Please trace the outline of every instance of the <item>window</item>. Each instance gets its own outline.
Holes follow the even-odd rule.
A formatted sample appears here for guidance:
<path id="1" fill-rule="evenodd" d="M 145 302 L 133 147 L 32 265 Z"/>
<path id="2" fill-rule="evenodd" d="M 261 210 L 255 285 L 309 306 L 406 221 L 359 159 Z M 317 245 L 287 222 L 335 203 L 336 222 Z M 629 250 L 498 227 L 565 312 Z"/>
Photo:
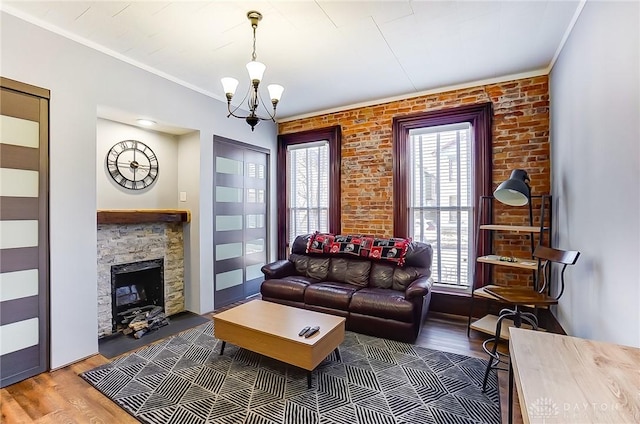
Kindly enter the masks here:
<path id="1" fill-rule="evenodd" d="M 429 201 L 434 200 L 435 182 L 435 176 L 431 174 L 427 171 L 424 171 L 424 179 L 421 185 L 424 191 L 424 200 Z"/>
<path id="2" fill-rule="evenodd" d="M 288 146 L 287 153 L 288 159 L 287 168 L 288 194 L 288 242 L 292 243 L 297 235 L 310 233 L 316 231 L 329 232 L 328 212 L 329 208 L 329 142 L 324 140 L 316 143 L 303 144 Z"/>
<path id="3" fill-rule="evenodd" d="M 449 198 L 449 206 L 454 207 L 456 207 L 449 210 L 449 221 L 450 223 L 454 223 L 458 222 L 458 216 L 460 213 L 461 208 L 459 206 L 457 200 L 458 196 L 456 195 L 450 195 Z M 466 199 L 469 200 L 469 196 L 466 196 Z M 468 205 L 465 207 L 468 208 Z M 468 185 L 467 187 L 464 188 L 468 188 Z M 464 216 L 468 216 L 468 213 L 467 215 Z"/>
<path id="4" fill-rule="evenodd" d="M 432 269 L 433 276 L 438 282 L 446 284 L 456 284 L 469 281 L 469 243 L 470 223 L 469 219 L 470 205 L 470 156 L 471 126 L 467 121 L 461 124 L 434 126 L 409 130 L 409 137 L 411 164 L 411 189 L 410 212 L 416 223 L 410 236 L 416 240 L 430 243 L 436 249 Z M 435 189 L 430 196 L 419 196 L 428 188 L 430 192 L 435 184 Z M 429 175 L 430 179 L 420 177 Z"/>
<path id="5" fill-rule="evenodd" d="M 340 126 L 283 135 L 279 136 L 278 167 L 278 258 L 286 258 L 287 248 L 293 241 L 297 235 L 306 234 L 318 231 L 340 233 Z"/>
<path id="6" fill-rule="evenodd" d="M 449 182 L 453 181 L 455 173 L 456 159 L 455 157 L 449 156 L 447 157 L 448 173 L 448 180 Z"/>
<path id="7" fill-rule="evenodd" d="M 434 250 L 432 276 L 437 283 L 462 287 L 470 286 L 475 254 L 474 226 L 479 196 L 491 193 L 491 104 L 467 106 L 453 109 L 395 118 L 393 131 L 394 153 L 394 231 L 397 237 L 411 237 L 415 240 L 430 243 Z"/>

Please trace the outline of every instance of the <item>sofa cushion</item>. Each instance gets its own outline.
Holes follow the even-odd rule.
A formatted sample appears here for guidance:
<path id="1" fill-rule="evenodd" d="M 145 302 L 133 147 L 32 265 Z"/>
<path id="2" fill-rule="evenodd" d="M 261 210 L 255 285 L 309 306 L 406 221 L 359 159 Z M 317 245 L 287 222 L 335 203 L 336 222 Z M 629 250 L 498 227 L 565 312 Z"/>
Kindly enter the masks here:
<path id="1" fill-rule="evenodd" d="M 428 272 L 430 276 L 430 267 L 431 269 L 433 251 L 431 245 L 426 243 L 412 242 L 407 245 L 407 251 L 405 257 L 405 266 L 412 266 L 418 268 L 423 268 L 424 272 Z"/>
<path id="2" fill-rule="evenodd" d="M 306 288 L 310 285 L 312 280 L 307 277 L 301 276 L 290 276 L 279 279 L 273 279 L 265 280 L 261 285 L 260 291 L 263 297 L 274 298 L 298 302 L 304 302 L 304 293 Z"/>
<path id="3" fill-rule="evenodd" d="M 294 263 L 297 273 L 304 276 L 317 280 L 324 280 L 327 278 L 329 266 L 330 258 L 318 257 L 313 257 L 297 254 L 290 254 L 289 260 Z"/>
<path id="4" fill-rule="evenodd" d="M 353 294 L 349 307 L 349 312 L 354 313 L 389 319 L 410 323 L 414 321 L 414 304 L 404 299 L 404 292 L 389 289 L 375 288 L 363 288 Z"/>
<path id="5" fill-rule="evenodd" d="M 294 265 L 297 273 L 301 275 L 305 275 L 306 277 L 307 272 L 309 257 L 304 255 L 291 253 L 289 259 Z"/>
<path id="6" fill-rule="evenodd" d="M 291 246 L 291 254 L 307 254 L 308 245 L 311 238 L 313 234 L 308 234 L 306 235 L 300 235 L 295 238 Z"/>
<path id="7" fill-rule="evenodd" d="M 323 282 L 311 284 L 306 288 L 304 295 L 305 304 L 322 306 L 329 308 L 347 311 L 352 296 L 359 287 L 348 284 L 337 282 Z"/>
<path id="8" fill-rule="evenodd" d="M 374 262 L 372 265 L 370 275 L 369 287 L 379 288 L 383 288 L 387 289 L 393 287 L 393 282 L 394 272 L 397 267 L 391 264 L 380 263 Z"/>
<path id="9" fill-rule="evenodd" d="M 405 291 L 408 286 L 415 280 L 424 274 L 424 270 L 419 268 L 404 266 L 406 267 L 396 267 L 393 274 L 393 282 L 392 289 L 397 290 Z"/>
<path id="10" fill-rule="evenodd" d="M 331 258 L 328 273 L 327 280 L 330 281 L 342 282 L 360 287 L 365 287 L 368 285 L 371 266 L 371 262 L 367 260 L 355 260 L 343 258 Z"/>

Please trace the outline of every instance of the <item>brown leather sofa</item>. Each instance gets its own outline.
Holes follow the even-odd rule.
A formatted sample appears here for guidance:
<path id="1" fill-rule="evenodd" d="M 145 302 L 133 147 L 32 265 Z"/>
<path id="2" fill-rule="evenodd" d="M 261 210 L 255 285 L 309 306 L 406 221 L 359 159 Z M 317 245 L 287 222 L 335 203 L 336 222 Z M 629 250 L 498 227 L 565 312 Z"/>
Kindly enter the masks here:
<path id="1" fill-rule="evenodd" d="M 417 338 L 428 309 L 432 284 L 431 277 L 432 249 L 429 244 L 414 242 L 408 244 L 403 266 L 380 260 L 325 253 L 307 253 L 307 245 L 312 234 L 297 237 L 293 243 L 289 259 L 265 265 L 262 269 L 266 279 L 261 286 L 261 295 L 264 300 L 345 317 L 347 330 L 379 337 L 411 343 Z"/>

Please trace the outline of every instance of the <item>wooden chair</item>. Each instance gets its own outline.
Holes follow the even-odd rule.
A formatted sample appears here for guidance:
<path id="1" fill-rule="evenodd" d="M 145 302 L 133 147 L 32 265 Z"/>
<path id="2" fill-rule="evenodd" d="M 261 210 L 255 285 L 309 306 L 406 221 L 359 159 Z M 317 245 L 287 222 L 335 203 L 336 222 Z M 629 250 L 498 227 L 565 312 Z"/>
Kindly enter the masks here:
<path id="1" fill-rule="evenodd" d="M 514 309 L 501 309 L 497 322 L 495 336 L 483 342 L 483 349 L 489 354 L 489 358 L 483 382 L 482 390 L 485 391 L 487 381 L 491 369 L 504 369 L 499 367 L 500 359 L 500 354 L 497 349 L 500 338 L 502 323 L 505 319 L 513 320 L 515 327 L 520 327 L 524 322 L 532 326 L 534 330 L 538 330 L 538 320 L 536 314 L 521 310 L 525 306 L 537 308 L 550 306 L 558 303 L 558 299 L 562 296 L 565 287 L 564 274 L 568 265 L 575 265 L 581 252 L 575 251 L 566 251 L 543 246 L 537 246 L 534 252 L 534 258 L 540 261 L 539 269 L 543 277 L 543 284 L 537 291 L 530 287 L 517 286 L 513 287 L 505 286 L 494 286 L 486 288 L 485 292 L 504 302 L 514 305 Z M 548 279 L 551 274 L 550 263 L 562 265 L 559 278 L 560 284 L 558 294 L 551 295 L 550 285 Z M 492 342 L 491 350 L 486 346 Z"/>

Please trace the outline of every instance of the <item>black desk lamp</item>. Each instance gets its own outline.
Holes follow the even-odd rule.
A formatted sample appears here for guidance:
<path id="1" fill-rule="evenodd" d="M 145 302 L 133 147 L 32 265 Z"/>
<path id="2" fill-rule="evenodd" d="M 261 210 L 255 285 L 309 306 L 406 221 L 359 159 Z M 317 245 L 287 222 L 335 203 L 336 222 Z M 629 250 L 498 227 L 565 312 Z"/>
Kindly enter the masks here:
<path id="1" fill-rule="evenodd" d="M 513 170 L 509 179 L 501 183 L 494 192 L 494 197 L 500 202 L 510 206 L 523 206 L 529 204 L 531 200 L 531 190 L 529 184 L 530 180 L 526 171 L 519 169 Z"/>
<path id="2" fill-rule="evenodd" d="M 510 206 L 523 206 L 528 205 L 529 219 L 529 225 L 533 227 L 533 210 L 531 200 L 531 189 L 529 185 L 530 179 L 526 171 L 521 169 L 513 170 L 509 179 L 501 183 L 494 192 L 494 198 L 503 203 Z M 531 235 L 531 250 L 533 253 L 534 243 L 534 238 L 532 233 Z"/>

